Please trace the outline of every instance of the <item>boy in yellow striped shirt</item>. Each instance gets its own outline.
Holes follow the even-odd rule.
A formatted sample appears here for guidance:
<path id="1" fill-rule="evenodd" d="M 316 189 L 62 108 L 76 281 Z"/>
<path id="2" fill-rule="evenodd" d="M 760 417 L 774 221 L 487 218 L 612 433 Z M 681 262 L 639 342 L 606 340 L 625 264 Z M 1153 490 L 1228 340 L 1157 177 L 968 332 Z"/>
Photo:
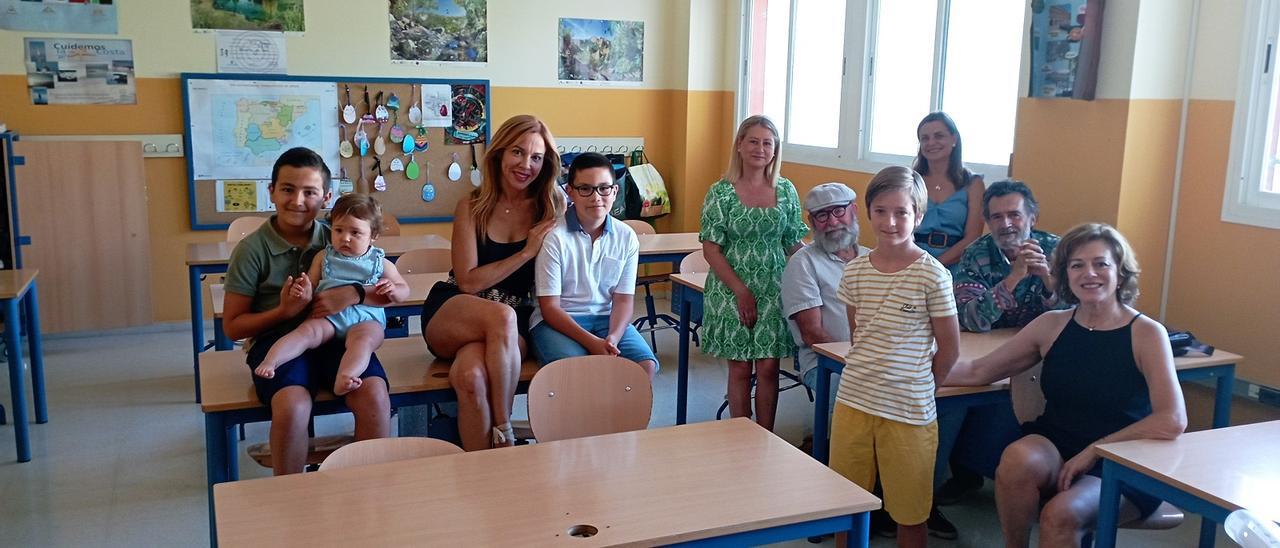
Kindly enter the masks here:
<path id="1" fill-rule="evenodd" d="M 880 171 L 870 182 L 865 197 L 869 219 L 878 242 L 872 253 L 855 259 L 846 266 L 837 296 L 847 305 L 852 343 L 840 381 L 832 425 L 830 464 L 835 471 L 868 490 L 873 489 L 878 474 L 884 493 L 885 508 L 898 525 L 898 546 L 926 546 L 926 522 L 932 505 L 933 471 L 938 439 L 934 393 L 958 357 L 959 326 L 949 270 L 914 243 L 914 230 L 924 216 L 927 194 L 923 179 L 909 168 L 894 166 Z"/>

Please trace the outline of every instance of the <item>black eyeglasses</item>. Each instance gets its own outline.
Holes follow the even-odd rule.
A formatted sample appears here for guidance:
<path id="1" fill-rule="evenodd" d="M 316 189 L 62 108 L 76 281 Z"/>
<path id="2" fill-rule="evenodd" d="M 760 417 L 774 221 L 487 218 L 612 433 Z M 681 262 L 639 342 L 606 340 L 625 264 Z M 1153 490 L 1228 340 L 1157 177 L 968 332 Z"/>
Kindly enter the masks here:
<path id="1" fill-rule="evenodd" d="M 820 211 L 811 213 L 811 217 L 814 222 L 821 223 L 827 222 L 831 217 L 840 218 L 844 217 L 848 209 L 848 204 L 843 206 L 838 206 Z"/>
<path id="2" fill-rule="evenodd" d="M 618 185 L 615 184 L 611 185 L 602 185 L 598 186 L 580 185 L 572 186 L 572 187 L 580 197 L 589 197 L 594 192 L 602 196 L 608 196 L 613 194 L 618 189 Z"/>

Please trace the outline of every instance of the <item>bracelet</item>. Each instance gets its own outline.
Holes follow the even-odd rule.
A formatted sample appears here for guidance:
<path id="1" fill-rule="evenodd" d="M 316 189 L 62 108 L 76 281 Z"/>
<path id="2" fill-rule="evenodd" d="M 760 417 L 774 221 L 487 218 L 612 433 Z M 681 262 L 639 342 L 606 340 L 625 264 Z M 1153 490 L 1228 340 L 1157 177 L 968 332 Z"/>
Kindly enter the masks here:
<path id="1" fill-rule="evenodd" d="M 363 304 L 365 300 L 366 295 L 366 291 L 362 283 L 354 282 L 349 285 L 355 289 L 358 295 L 358 304 Z"/>

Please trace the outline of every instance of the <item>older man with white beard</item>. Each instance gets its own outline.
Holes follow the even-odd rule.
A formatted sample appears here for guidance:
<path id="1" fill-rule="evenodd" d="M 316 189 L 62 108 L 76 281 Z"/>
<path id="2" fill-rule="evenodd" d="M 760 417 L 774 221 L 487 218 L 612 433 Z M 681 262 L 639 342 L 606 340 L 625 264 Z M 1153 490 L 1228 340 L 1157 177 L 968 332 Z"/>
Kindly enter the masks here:
<path id="1" fill-rule="evenodd" d="M 813 233 L 814 242 L 793 254 L 784 271 L 782 281 L 782 306 L 793 336 L 799 348 L 798 354 L 802 380 L 811 390 L 816 386 L 818 356 L 810 347 L 820 343 L 847 340 L 850 332 L 845 306 L 836 296 L 845 264 L 858 256 L 869 253 L 869 249 L 858 244 L 859 227 L 857 221 L 856 193 L 843 183 L 829 182 L 815 187 L 806 194 L 804 204 Z M 835 402 L 833 385 L 830 402 Z"/>

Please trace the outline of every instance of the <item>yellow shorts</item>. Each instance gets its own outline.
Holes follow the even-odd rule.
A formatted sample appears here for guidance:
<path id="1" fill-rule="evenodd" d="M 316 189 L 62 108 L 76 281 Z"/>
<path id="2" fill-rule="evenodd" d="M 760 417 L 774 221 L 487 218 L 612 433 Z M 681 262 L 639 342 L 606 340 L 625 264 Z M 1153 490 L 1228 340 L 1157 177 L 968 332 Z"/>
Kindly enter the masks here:
<path id="1" fill-rule="evenodd" d="M 923 523 L 928 519 L 932 505 L 934 464 L 938 441 L 936 421 L 922 426 L 912 425 L 875 416 L 842 404 L 836 404 L 833 414 L 830 453 L 830 468 L 869 492 L 873 489 L 879 472 L 885 508 L 896 523 L 909 526 Z"/>

